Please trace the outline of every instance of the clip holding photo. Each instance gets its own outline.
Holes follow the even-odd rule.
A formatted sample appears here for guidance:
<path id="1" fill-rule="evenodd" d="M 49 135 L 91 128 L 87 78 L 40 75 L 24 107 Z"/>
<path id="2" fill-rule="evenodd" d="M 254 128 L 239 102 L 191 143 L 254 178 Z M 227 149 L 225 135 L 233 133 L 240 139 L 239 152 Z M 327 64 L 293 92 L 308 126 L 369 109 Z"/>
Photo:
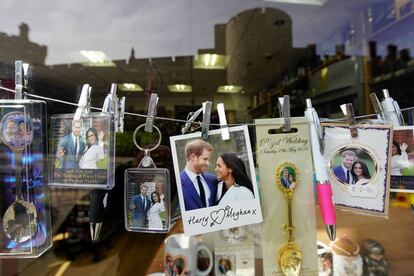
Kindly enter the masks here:
<path id="1" fill-rule="evenodd" d="M 283 97 L 279 97 L 278 100 L 279 111 L 280 117 L 284 119 L 283 132 L 290 132 L 291 130 L 291 125 L 290 106 L 290 96 L 288 95 L 284 95 Z"/>
<path id="2" fill-rule="evenodd" d="M 150 99 L 148 103 L 148 108 L 146 121 L 144 131 L 147 132 L 153 132 L 153 125 L 154 119 L 156 115 L 158 101 L 159 99 L 158 94 L 154 93 L 152 93 L 150 97 Z"/>
<path id="3" fill-rule="evenodd" d="M 212 106 L 212 102 L 208 101 L 204 102 L 203 103 L 203 117 L 201 134 L 201 138 L 205 140 L 208 139 L 208 135 L 210 123 L 211 113 Z"/>
<path id="4" fill-rule="evenodd" d="M 217 108 L 219 119 L 220 124 L 221 128 L 221 132 L 222 140 L 226 140 L 230 139 L 230 137 L 229 130 L 228 130 L 226 117 L 224 105 L 223 103 L 219 103 L 218 105 L 217 103 Z"/>
<path id="5" fill-rule="evenodd" d="M 91 95 L 91 90 L 92 88 L 88 85 L 90 84 L 84 84 L 82 87 L 81 94 L 79 98 L 78 105 L 78 107 L 75 113 L 73 120 L 80 120 L 80 118 L 90 112 L 90 105 L 91 99 L 90 101 Z"/>
<path id="6" fill-rule="evenodd" d="M 21 60 L 17 60 L 16 62 L 15 60 L 15 100 L 22 99 L 24 74 L 23 63 Z"/>
<path id="7" fill-rule="evenodd" d="M 351 133 L 351 137 L 358 137 L 358 130 L 357 128 L 355 116 L 353 106 L 351 103 L 346 103 L 348 104 L 342 104 L 340 107 L 343 113 L 346 117 L 346 120 L 349 125 L 350 133 Z"/>

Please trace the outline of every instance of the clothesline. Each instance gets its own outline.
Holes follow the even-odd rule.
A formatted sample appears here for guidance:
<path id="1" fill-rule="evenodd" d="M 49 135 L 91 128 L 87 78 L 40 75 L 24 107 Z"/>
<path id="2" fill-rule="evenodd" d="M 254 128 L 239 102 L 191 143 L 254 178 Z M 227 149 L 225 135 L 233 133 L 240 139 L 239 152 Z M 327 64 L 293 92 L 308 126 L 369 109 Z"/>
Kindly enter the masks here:
<path id="1" fill-rule="evenodd" d="M 24 92 L 24 95 L 30 97 L 47 101 L 50 101 L 59 103 L 78 107 L 77 103 L 70 102 L 57 99 L 38 95 Z M 186 120 L 164 117 L 157 116 L 153 119 L 159 120 L 170 121 L 182 123 L 186 123 L 190 121 Z M 124 115 L 139 117 L 144 118 L 148 118 L 147 114 L 142 114 L 130 112 L 124 112 Z M 354 117 L 357 119 L 363 119 L 377 116 L 377 114 L 368 114 Z M 234 124 L 228 124 L 229 127 L 234 126 L 246 125 L 251 126 L 255 126 L 255 123 L 238 123 Z M 323 120 L 323 122 L 338 122 L 345 121 L 345 118 L 340 118 L 338 119 L 331 119 Z M 9 91 L 7 92 L 15 93 L 16 90 L 0 86 L 0 90 Z M 410 107 L 401 109 L 402 112 L 414 110 L 414 107 Z M 102 111 L 102 108 L 94 107 L 90 107 L 91 110 Z M 216 124 L 212 123 L 211 126 L 220 126 L 220 124 Z M 192 122 L 195 124 L 201 124 L 201 122 Z"/>

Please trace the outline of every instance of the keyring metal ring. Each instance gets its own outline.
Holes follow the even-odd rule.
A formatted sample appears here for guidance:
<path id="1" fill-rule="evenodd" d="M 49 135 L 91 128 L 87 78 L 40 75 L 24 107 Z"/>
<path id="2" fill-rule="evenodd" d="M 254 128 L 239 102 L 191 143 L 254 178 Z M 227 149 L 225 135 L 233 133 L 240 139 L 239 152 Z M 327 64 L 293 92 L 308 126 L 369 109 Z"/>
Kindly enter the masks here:
<path id="1" fill-rule="evenodd" d="M 144 151 L 151 151 L 156 149 L 161 143 L 162 136 L 161 132 L 158 127 L 154 126 L 156 125 L 151 126 L 157 131 L 159 135 L 159 139 L 157 143 L 153 148 L 147 149 L 141 147 L 137 142 L 135 137 L 139 130 L 145 126 L 145 124 L 142 124 L 136 128 L 133 135 L 133 141 L 136 147 L 141 150 Z"/>

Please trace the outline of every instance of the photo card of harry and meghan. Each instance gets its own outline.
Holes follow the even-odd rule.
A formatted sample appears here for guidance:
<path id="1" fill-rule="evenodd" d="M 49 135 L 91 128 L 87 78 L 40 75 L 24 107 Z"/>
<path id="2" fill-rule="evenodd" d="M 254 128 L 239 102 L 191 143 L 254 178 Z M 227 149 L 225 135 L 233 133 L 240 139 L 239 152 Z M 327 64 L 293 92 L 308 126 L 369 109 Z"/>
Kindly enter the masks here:
<path id="1" fill-rule="evenodd" d="M 211 232 L 229 228 L 258 223 L 262 222 L 262 215 L 252 153 L 251 145 L 247 126 L 229 127 L 230 140 L 222 140 L 221 130 L 210 130 L 208 139 L 202 140 L 200 132 L 170 137 L 174 168 L 185 234 L 193 235 Z"/>
<path id="2" fill-rule="evenodd" d="M 51 121 L 51 141 L 50 159 L 52 163 L 49 175 L 49 185 L 55 186 L 107 190 L 112 189 L 114 185 L 115 159 L 115 149 L 113 116 L 108 113 L 103 113 L 95 112 L 86 114 L 79 119 L 74 119 L 74 114 L 64 114 L 52 116 Z"/>
<path id="3" fill-rule="evenodd" d="M 400 127 L 394 127 L 393 136 L 392 152 L 391 161 L 391 192 L 414 193 L 414 126 L 402 126 Z"/>
<path id="4" fill-rule="evenodd" d="M 393 131 L 392 126 L 386 125 L 357 125 L 358 137 L 351 137 L 349 125 L 337 123 L 324 123 L 324 141 L 325 145 L 324 156 L 326 163 L 329 168 L 329 177 L 331 181 L 333 193 L 333 199 L 336 205 L 346 209 L 378 216 L 388 217 L 388 207 L 390 187 L 390 157 Z"/>

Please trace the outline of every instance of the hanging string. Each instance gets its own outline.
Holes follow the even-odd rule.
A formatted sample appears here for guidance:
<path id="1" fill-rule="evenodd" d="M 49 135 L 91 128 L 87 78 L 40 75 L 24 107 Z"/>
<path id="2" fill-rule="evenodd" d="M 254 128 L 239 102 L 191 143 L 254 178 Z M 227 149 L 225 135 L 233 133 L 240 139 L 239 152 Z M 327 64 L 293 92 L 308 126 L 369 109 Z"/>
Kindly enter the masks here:
<path id="1" fill-rule="evenodd" d="M 70 102 L 53 98 L 42 96 L 24 92 L 24 95 L 34 98 L 69 105 L 78 107 L 77 103 Z M 158 115 L 155 119 L 159 120 L 170 121 L 175 122 L 186 123 L 190 121 L 186 120 L 164 117 L 159 117 Z M 142 114 L 129 112 L 124 112 L 124 115 L 132 116 L 137 117 L 146 118 L 149 117 L 145 114 Z M 331 119 L 323 120 L 322 123 L 337 122 L 344 122 L 347 120 L 344 118 L 340 118 L 336 119 Z M 237 123 L 235 124 L 228 124 L 229 127 L 234 126 L 243 126 L 241 125 L 254 126 L 258 124 L 254 123 Z M 377 114 L 369 114 L 367 115 L 362 115 L 354 117 L 357 119 L 363 119 L 377 116 Z M 0 90 L 9 91 L 7 92 L 15 93 L 14 89 L 7 88 L 0 85 Z M 414 107 L 410 107 L 401 109 L 400 110 L 405 112 L 406 111 L 414 110 Z M 102 111 L 102 108 L 90 107 L 91 110 Z M 216 123 L 211 123 L 210 126 L 216 126 L 220 127 L 220 124 Z M 201 127 L 201 122 L 191 122 L 197 124 Z"/>

